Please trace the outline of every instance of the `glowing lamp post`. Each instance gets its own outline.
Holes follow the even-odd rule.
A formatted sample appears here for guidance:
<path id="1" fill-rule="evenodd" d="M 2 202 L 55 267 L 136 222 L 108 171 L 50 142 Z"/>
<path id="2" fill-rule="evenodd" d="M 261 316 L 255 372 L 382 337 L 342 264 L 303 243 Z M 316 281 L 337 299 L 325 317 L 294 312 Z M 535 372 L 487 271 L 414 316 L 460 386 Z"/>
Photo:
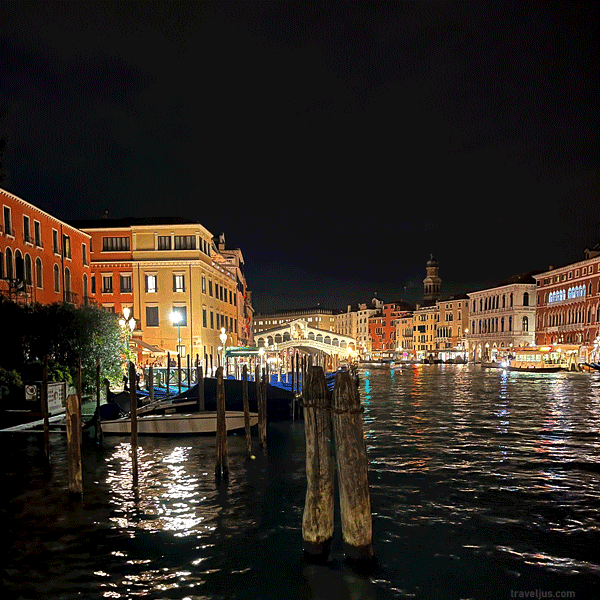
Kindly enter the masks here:
<path id="1" fill-rule="evenodd" d="M 225 351 L 226 347 L 227 335 L 226 331 L 224 327 L 222 327 L 221 330 L 219 337 L 221 341 L 222 359 L 222 363 L 224 367 L 225 373 L 226 376 L 227 374 L 227 368 L 225 360 Z"/>
<path id="2" fill-rule="evenodd" d="M 129 328 L 132 333 L 136 326 L 136 321 L 131 315 L 131 311 L 128 307 L 124 307 L 122 311 L 123 317 L 119 321 L 120 326 L 124 328 Z"/>
<path id="3" fill-rule="evenodd" d="M 177 348 L 177 353 L 181 355 L 181 342 L 180 329 L 182 318 L 182 314 L 178 311 L 172 311 L 169 316 L 170 319 L 173 325 L 177 325 L 178 329 Z"/>

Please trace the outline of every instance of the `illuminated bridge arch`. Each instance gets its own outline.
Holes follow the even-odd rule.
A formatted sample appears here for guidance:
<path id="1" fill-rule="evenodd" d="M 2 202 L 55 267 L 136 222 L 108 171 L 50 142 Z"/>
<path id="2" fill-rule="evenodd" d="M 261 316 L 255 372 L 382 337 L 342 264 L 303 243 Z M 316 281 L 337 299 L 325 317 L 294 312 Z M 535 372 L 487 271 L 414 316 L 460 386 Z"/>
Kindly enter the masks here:
<path id="1" fill-rule="evenodd" d="M 356 350 L 356 340 L 351 337 L 312 327 L 306 320 L 298 319 L 269 330 L 264 331 L 257 335 L 255 340 L 258 347 L 266 347 L 280 351 L 290 348 L 295 348 L 310 353 L 323 352 L 329 355 L 343 355 Z"/>

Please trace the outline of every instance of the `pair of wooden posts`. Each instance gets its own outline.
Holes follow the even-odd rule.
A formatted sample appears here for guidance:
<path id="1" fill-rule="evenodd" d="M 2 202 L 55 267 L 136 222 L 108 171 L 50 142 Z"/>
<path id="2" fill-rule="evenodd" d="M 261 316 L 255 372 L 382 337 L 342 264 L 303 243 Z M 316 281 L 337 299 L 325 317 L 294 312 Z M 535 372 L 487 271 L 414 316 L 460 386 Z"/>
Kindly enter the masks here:
<path id="1" fill-rule="evenodd" d="M 319 366 L 311 366 L 308 371 L 307 383 L 305 387 L 304 416 L 306 444 L 306 464 L 307 490 L 302 523 L 304 553 L 314 560 L 327 560 L 334 532 L 334 445 L 337 467 L 340 508 L 345 555 L 348 559 L 358 561 L 373 558 L 371 505 L 368 484 L 366 448 L 363 434 L 362 411 L 358 389 L 356 383 L 347 371 L 340 371 L 336 374 L 333 398 L 329 396 L 323 368 Z"/>
<path id="2" fill-rule="evenodd" d="M 215 476 L 217 480 L 228 478 L 229 468 L 226 420 L 226 406 L 225 389 L 223 375 L 223 367 L 218 367 L 217 372 L 217 420 L 216 443 L 216 459 Z M 263 370 L 262 382 L 260 376 L 260 367 L 257 367 L 255 373 L 258 413 L 258 423 L 259 443 L 261 447 L 266 448 L 267 398 L 266 376 Z M 245 426 L 246 452 L 247 459 L 251 456 L 252 449 L 250 423 L 248 387 L 248 377 L 247 366 L 244 364 L 242 376 L 242 396 Z"/>

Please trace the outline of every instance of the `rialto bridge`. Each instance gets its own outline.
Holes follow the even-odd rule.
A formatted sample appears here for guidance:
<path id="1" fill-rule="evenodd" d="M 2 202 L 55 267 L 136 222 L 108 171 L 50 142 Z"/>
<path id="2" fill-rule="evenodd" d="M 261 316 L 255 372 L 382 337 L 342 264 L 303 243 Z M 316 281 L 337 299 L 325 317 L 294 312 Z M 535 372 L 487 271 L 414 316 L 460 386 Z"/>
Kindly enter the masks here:
<path id="1" fill-rule="evenodd" d="M 356 350 L 356 340 L 351 337 L 312 327 L 306 320 L 298 319 L 293 321 L 260 333 L 254 340 L 259 349 L 263 348 L 266 353 L 282 354 L 298 351 L 312 355 L 314 361 L 334 369 L 338 366 L 340 361 L 350 357 Z"/>

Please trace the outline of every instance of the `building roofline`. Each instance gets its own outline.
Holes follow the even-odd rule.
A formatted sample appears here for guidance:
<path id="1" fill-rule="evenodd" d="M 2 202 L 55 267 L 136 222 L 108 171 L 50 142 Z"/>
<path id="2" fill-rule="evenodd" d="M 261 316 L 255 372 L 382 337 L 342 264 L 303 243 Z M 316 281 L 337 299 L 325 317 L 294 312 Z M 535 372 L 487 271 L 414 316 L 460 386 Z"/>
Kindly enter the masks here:
<path id="1" fill-rule="evenodd" d="M 3 188 L 0 188 L 0 193 L 5 195 L 21 203 L 26 205 L 35 211 L 42 214 L 48 218 L 58 222 L 70 229 L 77 231 L 90 238 L 90 235 L 84 231 L 68 222 L 64 221 L 33 204 L 23 199 L 8 191 Z"/>

